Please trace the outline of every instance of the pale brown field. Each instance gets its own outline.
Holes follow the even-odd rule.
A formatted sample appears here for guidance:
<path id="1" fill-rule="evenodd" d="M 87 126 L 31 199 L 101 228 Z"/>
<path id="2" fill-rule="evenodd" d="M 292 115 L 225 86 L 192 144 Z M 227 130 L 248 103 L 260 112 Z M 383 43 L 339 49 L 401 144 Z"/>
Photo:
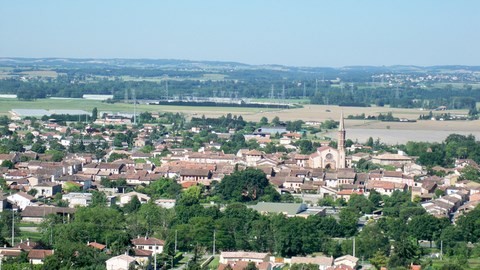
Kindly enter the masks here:
<path id="1" fill-rule="evenodd" d="M 55 78 L 59 75 L 58 74 L 56 71 L 50 70 L 36 70 L 34 71 L 25 71 L 20 74 L 22 74 L 28 77 L 46 77 Z"/>
<path id="2" fill-rule="evenodd" d="M 378 115 L 379 113 L 386 114 L 390 112 L 396 117 L 405 118 L 415 120 L 422 114 L 428 114 L 428 111 L 422 111 L 418 109 L 407 109 L 383 107 L 344 107 L 324 105 L 306 105 L 302 108 L 285 110 L 270 112 L 265 112 L 247 116 L 247 120 L 257 120 L 264 116 L 270 119 L 277 116 L 282 120 L 295 120 L 300 119 L 306 121 L 313 121 L 338 120 L 342 111 L 346 119 L 347 115 L 355 115 L 363 113 L 366 115 Z M 446 112 L 454 114 L 466 114 L 467 110 L 450 110 Z M 434 112 L 435 115 L 443 112 Z"/>

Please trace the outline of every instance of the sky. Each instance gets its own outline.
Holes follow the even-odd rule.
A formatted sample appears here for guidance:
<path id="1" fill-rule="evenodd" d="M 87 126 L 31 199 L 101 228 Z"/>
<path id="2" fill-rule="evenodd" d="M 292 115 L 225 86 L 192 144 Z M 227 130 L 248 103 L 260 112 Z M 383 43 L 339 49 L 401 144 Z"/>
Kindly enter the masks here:
<path id="1" fill-rule="evenodd" d="M 0 57 L 33 57 L 92 58 L 136 58 L 232 61 L 250 64 L 275 64 L 295 66 L 337 67 L 353 65 L 418 65 L 422 66 L 439 65 L 480 65 L 480 15 L 480 1 L 468 0 L 390 0 L 236 0 L 137 0 L 84 0 L 80 1 L 50 0 L 0 0 Z"/>

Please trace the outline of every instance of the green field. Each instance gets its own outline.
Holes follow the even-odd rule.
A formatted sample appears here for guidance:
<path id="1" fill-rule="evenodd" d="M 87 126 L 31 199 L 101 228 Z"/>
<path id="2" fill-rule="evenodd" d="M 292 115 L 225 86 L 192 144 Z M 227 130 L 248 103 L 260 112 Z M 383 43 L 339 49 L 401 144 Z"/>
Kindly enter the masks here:
<path id="1" fill-rule="evenodd" d="M 75 99 L 40 99 L 33 101 L 23 101 L 15 99 L 0 99 L 0 115 L 8 115 L 8 112 L 12 109 L 71 109 L 84 110 L 89 112 L 95 107 L 97 107 L 99 112 L 133 112 L 134 108 L 133 104 L 118 103 L 112 104 L 95 100 Z M 147 105 L 137 104 L 137 113 L 148 111 L 149 112 L 178 112 L 190 115 L 202 115 L 211 116 L 215 115 L 219 116 L 225 114 L 230 113 L 238 115 L 250 115 L 267 111 L 275 111 L 275 109 L 257 108 L 222 107 L 179 106 Z"/>

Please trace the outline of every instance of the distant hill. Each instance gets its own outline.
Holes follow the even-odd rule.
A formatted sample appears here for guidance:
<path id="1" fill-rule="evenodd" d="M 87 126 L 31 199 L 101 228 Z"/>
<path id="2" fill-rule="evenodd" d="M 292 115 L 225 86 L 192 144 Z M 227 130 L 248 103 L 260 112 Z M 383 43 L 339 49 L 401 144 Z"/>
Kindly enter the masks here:
<path id="1" fill-rule="evenodd" d="M 265 70 L 289 72 L 316 73 L 327 73 L 343 71 L 373 73 L 385 73 L 389 72 L 398 73 L 459 72 L 465 72 L 480 71 L 480 66 L 447 65 L 441 66 L 426 66 L 426 67 L 410 65 L 378 66 L 347 66 L 338 68 L 326 67 L 301 67 L 278 65 L 251 65 L 237 62 L 219 61 L 201 61 L 170 59 L 124 59 L 116 58 L 112 59 L 82 58 L 28 58 L 6 57 L 0 57 L 0 66 L 19 67 L 44 67 L 67 68 L 131 68 L 154 69 L 175 69 L 200 70 L 204 71 L 213 70 Z"/>

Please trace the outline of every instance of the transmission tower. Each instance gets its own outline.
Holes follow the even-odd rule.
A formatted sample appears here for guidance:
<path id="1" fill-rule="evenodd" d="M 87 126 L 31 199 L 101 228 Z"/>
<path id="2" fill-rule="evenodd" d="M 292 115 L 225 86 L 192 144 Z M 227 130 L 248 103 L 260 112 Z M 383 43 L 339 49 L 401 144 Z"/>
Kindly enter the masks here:
<path id="1" fill-rule="evenodd" d="M 132 89 L 132 97 L 134 105 L 134 116 L 133 114 L 134 121 L 134 125 L 136 125 L 136 96 L 135 89 Z"/>

